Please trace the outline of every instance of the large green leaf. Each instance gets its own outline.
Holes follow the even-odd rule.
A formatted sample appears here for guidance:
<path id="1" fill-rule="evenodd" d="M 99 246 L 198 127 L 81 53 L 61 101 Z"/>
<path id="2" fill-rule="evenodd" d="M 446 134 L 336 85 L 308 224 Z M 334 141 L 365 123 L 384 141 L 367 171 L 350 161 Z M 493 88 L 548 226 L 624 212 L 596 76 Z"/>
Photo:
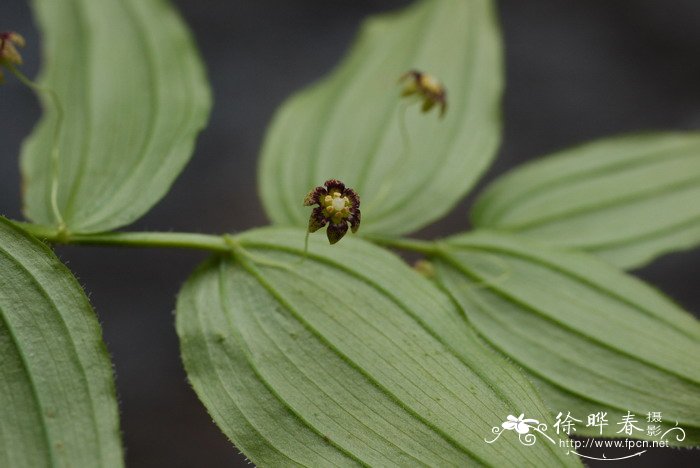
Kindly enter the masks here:
<path id="1" fill-rule="evenodd" d="M 484 442 L 509 414 L 525 413 L 530 417 L 546 416 L 548 411 L 528 381 L 517 369 L 481 343 L 449 298 L 387 251 L 355 238 L 332 247 L 319 238 L 311 242 L 309 256 L 302 256 L 303 230 L 271 229 L 251 232 L 238 240 L 250 254 L 238 254 L 238 259 L 217 258 L 202 266 L 185 285 L 177 304 L 177 324 L 185 366 L 192 385 L 218 425 L 251 460 L 263 466 L 333 466 L 337 465 L 406 466 L 462 466 L 466 464 L 555 466 L 578 464 L 577 459 L 544 438 L 532 447 L 523 446 L 512 432 L 491 445 Z"/>
<path id="2" fill-rule="evenodd" d="M 57 92 L 65 114 L 60 136 L 57 205 L 69 229 L 74 232 L 94 232 L 110 230 L 130 223 L 148 211 L 165 193 L 191 156 L 196 135 L 206 122 L 210 106 L 210 97 L 201 62 L 187 28 L 166 0 L 32 0 L 44 41 L 44 65 L 41 83 Z M 22 159 L 25 193 L 25 213 L 34 222 L 49 225 L 57 223 L 51 207 L 52 169 L 51 156 L 57 112 L 46 99 L 44 117 L 24 146 Z"/>
<path id="3" fill-rule="evenodd" d="M 487 189 L 475 206 L 472 219 L 478 227 L 516 232 L 558 245 L 581 248 L 598 254 L 617 265 L 628 268 L 640 266 L 661 254 L 675 250 L 687 249 L 700 244 L 700 133 L 664 133 L 626 136 L 602 140 L 565 151 L 526 165 L 504 176 Z"/>
<path id="4" fill-rule="evenodd" d="M 500 128 L 499 104 L 502 87 L 501 44 L 491 0 L 424 0 L 402 12 L 373 18 L 365 22 L 354 46 L 344 61 L 328 78 L 291 98 L 278 112 L 267 135 L 263 149 L 259 181 L 264 204 L 269 217 L 277 224 L 305 226 L 310 213 L 301 204 L 307 192 L 329 178 L 338 178 L 357 190 L 362 198 L 363 231 L 387 235 L 410 232 L 440 218 L 464 195 L 488 166 L 493 157 L 499 140 Z M 444 82 L 447 90 L 448 110 L 443 120 L 435 114 L 421 114 L 418 105 L 407 105 L 400 97 L 398 78 L 409 69 L 418 69 L 434 75 Z"/>
<path id="5" fill-rule="evenodd" d="M 437 261 L 438 276 L 442 284 L 463 308 L 471 323 L 485 339 L 527 370 L 538 380 L 545 399 L 555 411 L 570 412 L 583 421 L 576 433 L 598 435 L 597 428 L 585 428 L 588 409 L 610 410 L 609 425 L 603 435 L 620 437 L 617 415 L 630 411 L 637 415 L 642 429 L 646 429 L 647 412 L 661 411 L 665 422 L 671 426 L 677 421 L 687 431 L 686 443 L 699 443 L 700 435 L 700 325 L 697 320 L 644 283 L 587 254 L 557 251 L 531 244 L 516 237 L 478 232 L 450 239 Z M 635 431 L 634 437 L 645 438 L 645 434 Z M 670 437 L 670 442 L 676 443 L 675 432 Z"/>
<path id="6" fill-rule="evenodd" d="M 0 217 L 0 466 L 17 468 L 56 467 L 112 467 L 123 465 L 120 440 L 118 414 L 111 364 L 101 337 L 101 330 L 92 308 L 76 280 L 48 248 Z"/>

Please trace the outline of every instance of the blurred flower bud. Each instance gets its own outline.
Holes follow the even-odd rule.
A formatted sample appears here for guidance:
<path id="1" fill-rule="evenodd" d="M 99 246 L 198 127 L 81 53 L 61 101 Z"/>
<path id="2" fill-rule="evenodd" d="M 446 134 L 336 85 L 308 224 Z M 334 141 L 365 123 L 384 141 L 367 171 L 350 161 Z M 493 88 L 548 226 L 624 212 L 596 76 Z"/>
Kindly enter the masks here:
<path id="1" fill-rule="evenodd" d="M 17 46 L 21 48 L 25 46 L 25 41 L 23 37 L 17 33 L 13 32 L 2 32 L 0 35 L 0 82 L 2 82 L 4 78 L 3 71 L 3 67 L 18 65 L 22 65 L 22 58 L 17 49 Z"/>
<path id="2" fill-rule="evenodd" d="M 422 99 L 422 112 L 428 112 L 437 104 L 440 108 L 440 117 L 444 116 L 447 107 L 446 96 L 446 91 L 443 85 L 433 76 L 416 70 L 412 70 L 401 76 L 400 81 L 405 84 L 401 95 L 405 97 L 417 95 Z"/>

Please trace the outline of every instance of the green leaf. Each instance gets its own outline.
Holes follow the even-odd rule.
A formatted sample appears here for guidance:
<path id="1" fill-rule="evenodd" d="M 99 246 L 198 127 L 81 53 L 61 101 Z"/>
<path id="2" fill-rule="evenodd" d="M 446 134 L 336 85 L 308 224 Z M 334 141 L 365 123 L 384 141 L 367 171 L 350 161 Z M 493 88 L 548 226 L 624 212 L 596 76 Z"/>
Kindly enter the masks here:
<path id="1" fill-rule="evenodd" d="M 272 221 L 276 224 L 306 226 L 310 212 L 301 203 L 310 189 L 336 177 L 358 191 L 362 199 L 362 233 L 400 234 L 416 230 L 443 216 L 462 198 L 489 165 L 495 153 L 500 137 L 500 99 L 502 88 L 501 44 L 492 4 L 490 0 L 425 0 L 417 3 L 404 11 L 375 17 L 365 22 L 351 52 L 329 77 L 292 97 L 278 111 L 267 135 L 262 153 L 259 182 L 265 208 Z M 410 69 L 417 69 L 433 75 L 443 82 L 447 91 L 448 111 L 442 120 L 436 113 L 422 114 L 418 103 L 410 103 L 400 96 L 399 77 Z"/>
<path id="2" fill-rule="evenodd" d="M 0 342 L 0 467 L 106 467 L 123 466 L 117 406 L 111 366 L 96 317 L 87 299 L 76 280 L 48 248 L 4 219 L 0 218 Z"/>
<path id="3" fill-rule="evenodd" d="M 86 233 L 106 231 L 131 223 L 150 209 L 167 191 L 191 156 L 196 135 L 205 124 L 210 109 L 210 96 L 202 65 L 189 32 L 169 2 L 161 0 L 33 0 L 32 5 L 43 34 L 44 66 L 40 83 L 57 94 L 65 114 L 60 135 L 57 205 L 70 231 Z M 46 99 L 44 117 L 24 146 L 21 163 L 25 189 L 25 214 L 39 224 L 56 225 L 51 203 L 52 171 L 51 156 L 57 112 Z"/>
<path id="4" fill-rule="evenodd" d="M 312 239 L 308 258 L 302 254 L 303 230 L 270 229 L 251 232 L 238 239 L 248 253 L 237 253 L 237 259 L 217 258 L 201 267 L 186 284 L 177 303 L 177 325 L 185 366 L 195 390 L 222 431 L 256 464 L 271 466 L 330 466 L 334 465 L 407 466 L 464 466 L 468 464 L 520 466 L 578 465 L 577 459 L 544 439 L 532 447 L 523 446 L 511 431 L 491 446 L 485 442 L 509 414 L 547 415 L 547 410 L 525 377 L 512 365 L 482 344 L 447 296 L 389 252 L 357 239 L 344 239 L 340 245 L 330 246 L 319 236 Z"/>
<path id="5" fill-rule="evenodd" d="M 697 320 L 644 283 L 587 254 L 561 251 L 535 245 L 519 237 L 477 232 L 449 239 L 437 263 L 438 276 L 442 284 L 462 307 L 471 323 L 486 340 L 533 375 L 538 382 L 546 401 L 554 411 L 570 412 L 583 422 L 578 429 L 577 434 L 599 434 L 592 429 L 584 427 L 589 409 L 609 410 L 619 414 L 629 411 L 644 419 L 637 425 L 645 429 L 647 412 L 662 411 L 664 421 L 671 426 L 677 421 L 687 432 L 686 444 L 700 442 L 700 365 L 696 357 L 700 355 L 700 325 Z M 618 420 L 610 419 L 605 436 L 620 437 Z M 645 438 L 644 434 L 635 431 L 634 437 Z M 671 443 L 676 443 L 673 432 L 669 437 Z"/>
<path id="6" fill-rule="evenodd" d="M 504 176 L 487 189 L 475 205 L 473 223 L 479 227 L 519 233 L 546 241 L 555 245 L 575 247 L 595 253 L 621 267 L 628 268 L 639 267 L 666 252 L 692 248 L 700 243 L 700 133 L 664 133 L 631 135 L 602 140 L 564 151 L 523 166 Z"/>

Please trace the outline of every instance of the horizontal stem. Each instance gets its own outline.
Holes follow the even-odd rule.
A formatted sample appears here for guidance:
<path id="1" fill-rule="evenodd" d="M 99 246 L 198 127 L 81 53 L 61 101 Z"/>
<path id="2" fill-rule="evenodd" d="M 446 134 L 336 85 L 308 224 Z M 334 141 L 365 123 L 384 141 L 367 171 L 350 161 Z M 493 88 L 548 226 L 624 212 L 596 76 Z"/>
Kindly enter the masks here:
<path id="1" fill-rule="evenodd" d="M 118 232 L 91 234 L 74 234 L 62 232 L 56 229 L 27 223 L 17 223 L 21 228 L 39 238 L 57 244 L 97 245 L 151 248 L 175 248 L 204 250 L 216 252 L 231 252 L 231 247 L 222 236 L 193 233 L 163 232 Z"/>
<path id="2" fill-rule="evenodd" d="M 29 223 L 15 222 L 18 226 L 36 237 L 55 244 L 80 245 L 117 246 L 148 248 L 173 248 L 202 250 L 228 253 L 232 252 L 231 237 L 206 234 L 173 232 L 115 232 L 91 234 L 73 234 L 53 228 Z M 392 238 L 377 236 L 365 236 L 366 239 L 379 245 L 426 254 L 437 254 L 438 246 L 435 242 L 413 239 Z"/>

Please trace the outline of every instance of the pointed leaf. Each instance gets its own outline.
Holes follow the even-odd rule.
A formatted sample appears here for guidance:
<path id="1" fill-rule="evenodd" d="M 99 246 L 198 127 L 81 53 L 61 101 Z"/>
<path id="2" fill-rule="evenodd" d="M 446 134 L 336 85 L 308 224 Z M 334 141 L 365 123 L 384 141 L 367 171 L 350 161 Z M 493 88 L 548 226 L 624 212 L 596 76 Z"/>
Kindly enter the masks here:
<path id="1" fill-rule="evenodd" d="M 500 129 L 499 103 L 502 89 L 501 45 L 491 0 L 424 0 L 399 13 L 379 16 L 366 21 L 352 50 L 341 64 L 328 78 L 291 98 L 278 112 L 266 137 L 260 170 L 260 188 L 268 216 L 277 224 L 306 226 L 310 212 L 301 205 L 304 195 L 327 179 L 338 178 L 358 191 L 362 199 L 363 233 L 399 234 L 413 231 L 443 216 L 461 199 L 490 164 L 499 141 Z M 436 110 L 427 114 L 420 113 L 420 103 L 402 98 L 398 78 L 412 68 L 438 77 L 446 86 L 448 109 L 443 119 Z"/>
<path id="2" fill-rule="evenodd" d="M 600 255 L 617 265 L 626 268 L 639 267 L 666 252 L 691 248 L 700 245 L 700 133 L 667 133 L 625 136 L 602 140 L 564 151 L 520 167 L 498 180 L 486 190 L 475 206 L 472 219 L 478 227 L 521 233 L 556 245 L 577 247 Z"/>
<path id="3" fill-rule="evenodd" d="M 123 465 L 117 406 L 111 366 L 94 312 L 76 280 L 48 248 L 0 217 L 0 346 L 0 466 L 7 467 L 113 467 Z"/>
<path id="4" fill-rule="evenodd" d="M 303 230 L 271 229 L 251 232 L 239 239 L 249 253 L 238 255 L 238 260 L 216 259 L 201 267 L 186 284 L 178 299 L 177 324 L 185 366 L 195 390 L 221 429 L 256 464 L 273 466 L 392 465 L 415 466 L 458 466 L 484 464 L 497 466 L 546 465 L 575 465 L 579 462 L 552 442 L 543 441 L 529 448 L 521 444 L 514 433 L 505 434 L 494 446 L 484 442 L 509 414 L 546 415 L 547 411 L 531 386 L 518 370 L 481 343 L 446 296 L 390 253 L 357 239 L 346 239 L 332 247 L 318 236 L 312 239 L 309 256 L 303 260 Z"/>
<path id="5" fill-rule="evenodd" d="M 478 232 L 450 239 L 438 263 L 438 277 L 448 291 L 463 308 L 471 323 L 486 340 L 532 374 L 541 384 L 540 389 L 553 411 L 571 412 L 586 423 L 587 409 L 609 410 L 617 415 L 629 411 L 645 419 L 648 412 L 662 412 L 665 423 L 671 426 L 677 421 L 687 432 L 687 443 L 698 443 L 700 439 L 700 365 L 696 357 L 700 354 L 700 325 L 697 320 L 644 283 L 587 254 L 558 251 L 532 244 L 517 237 Z M 604 436 L 621 437 L 619 420 L 611 420 Z M 598 434 L 580 425 L 578 434 Z M 635 430 L 634 437 L 647 438 L 646 434 Z"/>
<path id="6" fill-rule="evenodd" d="M 67 0 L 58 2 L 51 0 L 33 0 L 33 5 L 44 40 L 43 44 L 45 61 L 40 83 L 57 93 L 65 115 L 60 133 L 57 205 L 70 230 L 74 232 L 93 232 L 106 231 L 131 223 L 145 213 L 164 195 L 191 156 L 195 138 L 208 117 L 210 98 L 203 68 L 189 32 L 169 2 L 161 0 Z M 52 170 L 51 157 L 57 113 L 50 100 L 45 100 L 45 115 L 23 148 L 22 162 L 25 190 L 25 211 L 28 218 L 40 224 L 53 225 L 57 222 L 51 206 Z"/>

